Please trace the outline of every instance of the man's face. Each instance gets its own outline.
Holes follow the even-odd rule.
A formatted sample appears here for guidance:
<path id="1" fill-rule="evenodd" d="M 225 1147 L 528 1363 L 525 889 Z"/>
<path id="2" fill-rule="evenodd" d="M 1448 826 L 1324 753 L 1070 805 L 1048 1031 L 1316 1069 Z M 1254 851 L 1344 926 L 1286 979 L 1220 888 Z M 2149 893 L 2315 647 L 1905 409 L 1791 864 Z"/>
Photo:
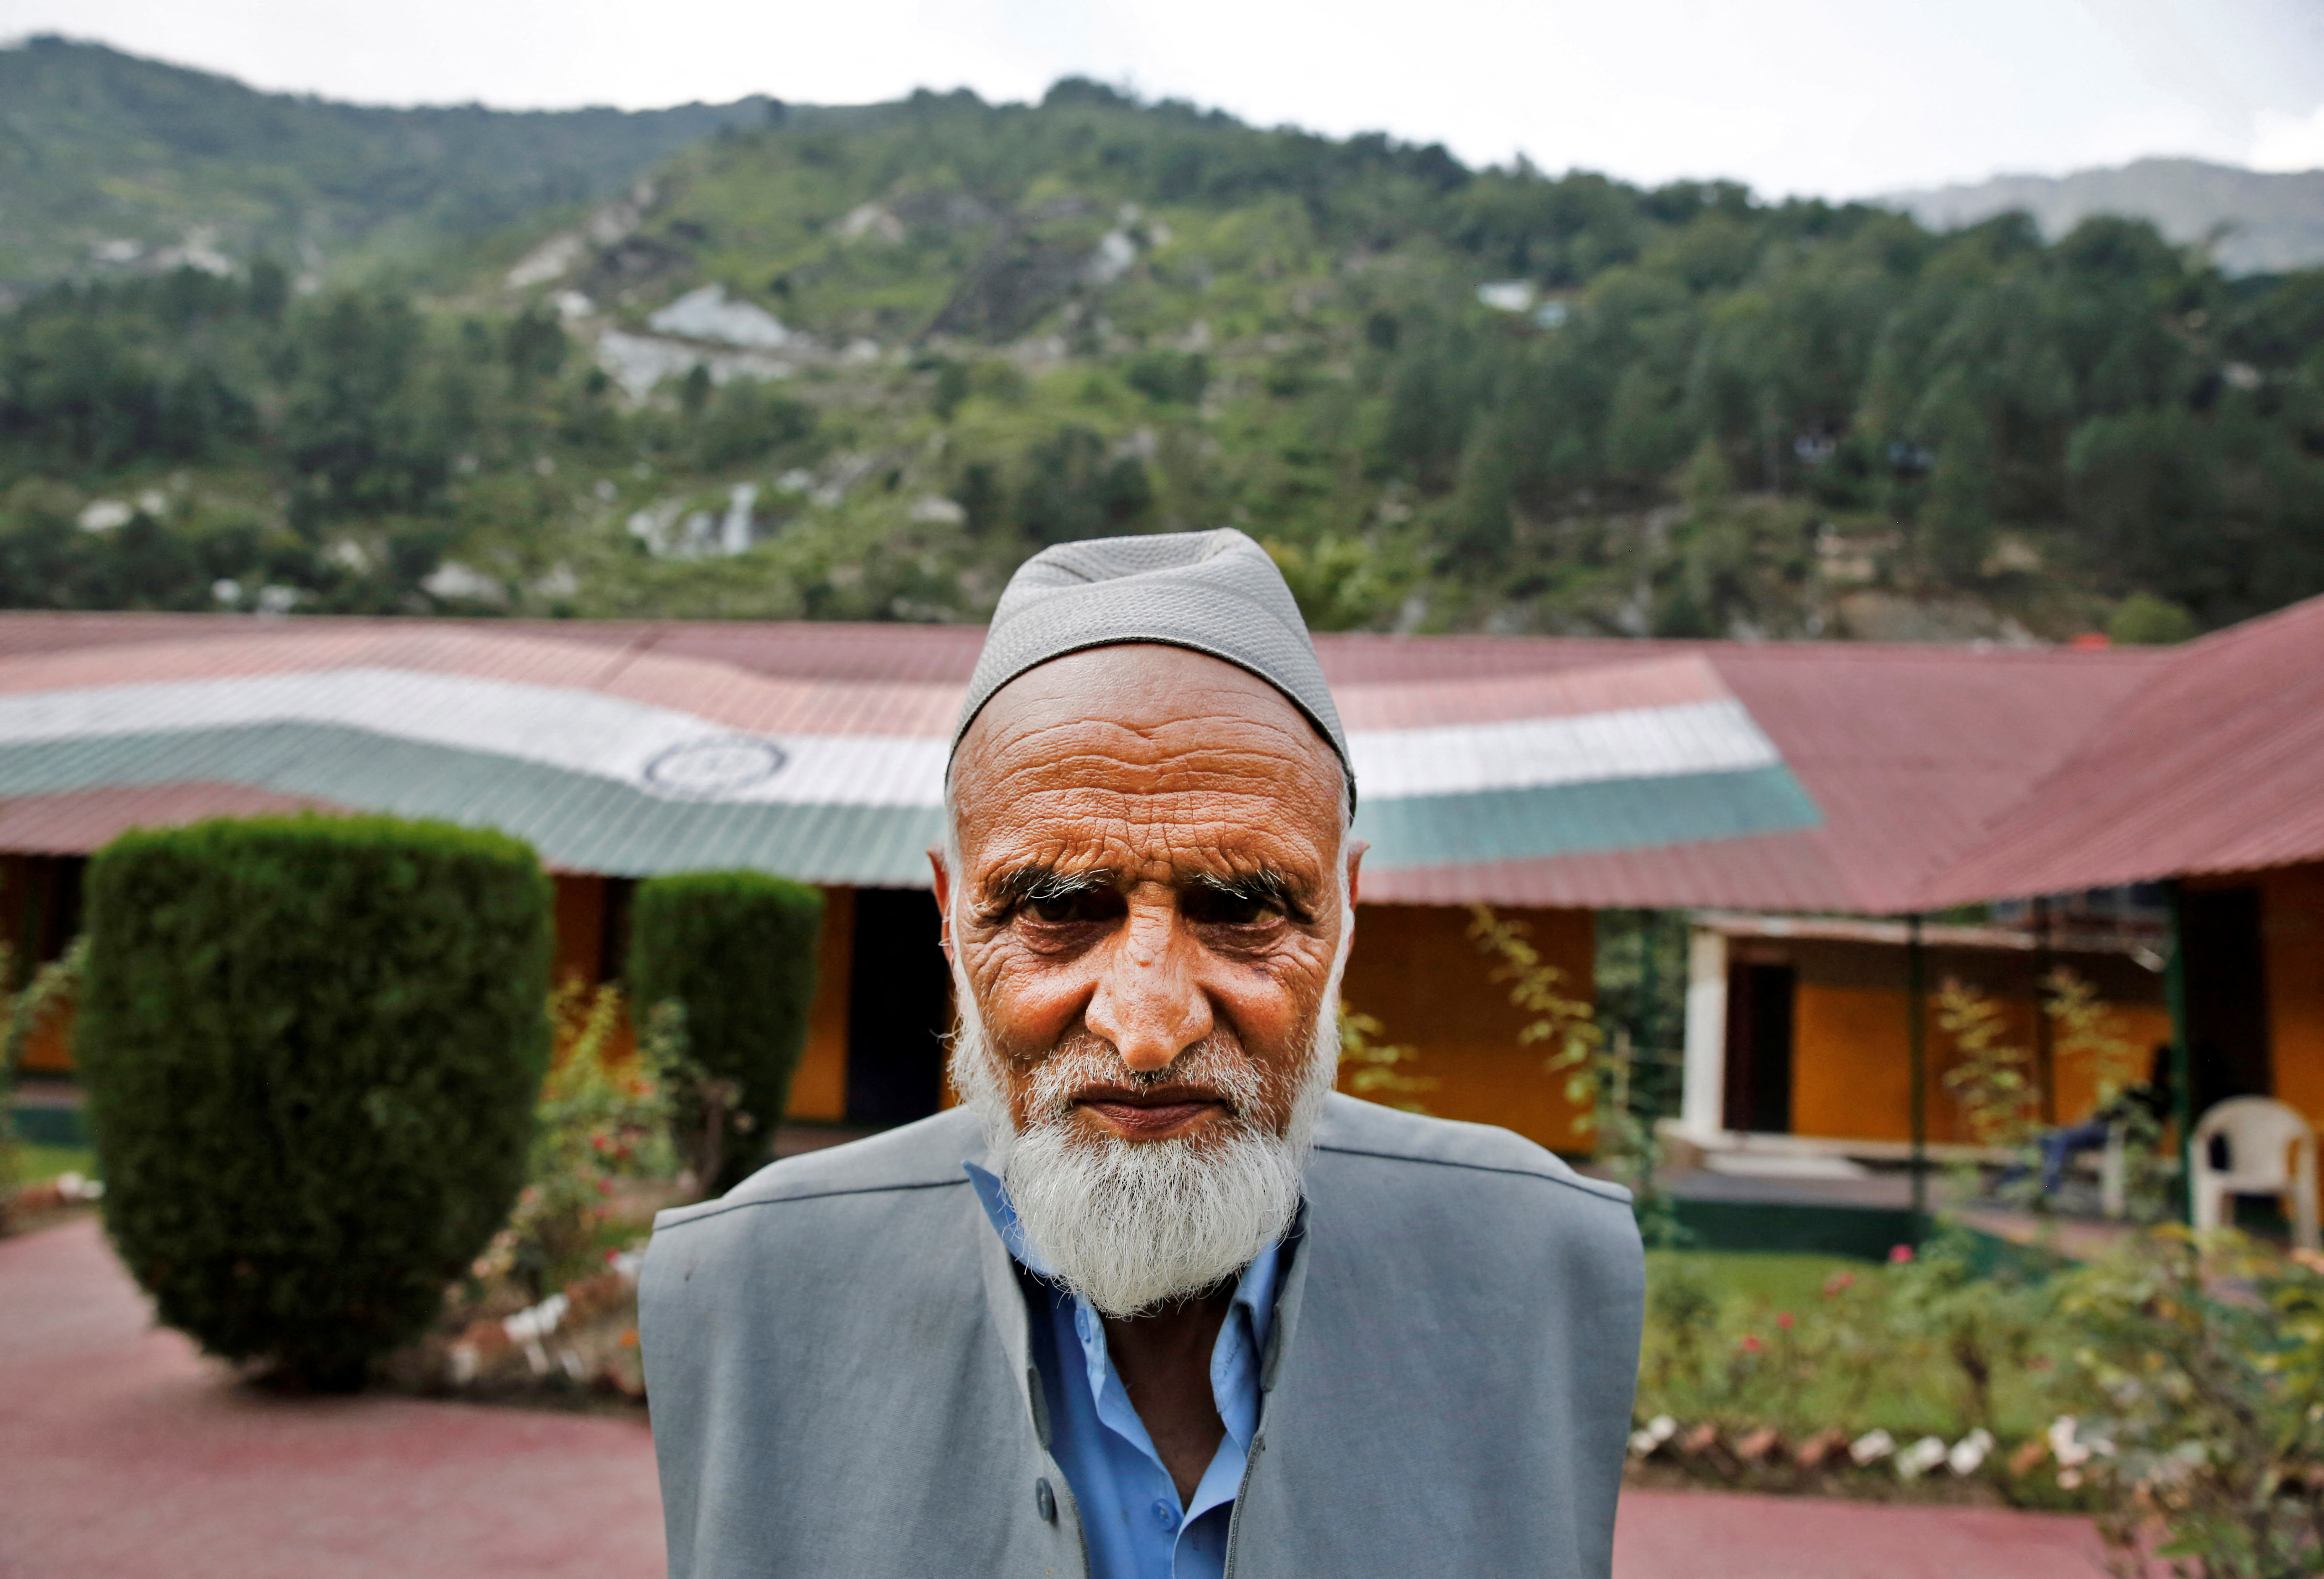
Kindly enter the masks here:
<path id="1" fill-rule="evenodd" d="M 1201 1151 L 1213 1134 L 1246 1126 L 1282 1135 L 1311 1068 L 1347 926 L 1359 848 L 1342 850 L 1342 780 L 1335 756 L 1304 716 L 1271 686 L 1231 664 L 1181 649 L 1143 643 L 1104 648 L 1053 660 L 1009 684 L 984 707 L 962 743 L 954 773 L 958 869 L 939 855 L 936 877 L 947 949 L 987 1039 L 1015 1129 L 1061 1122 L 1093 1142 L 1181 1141 Z"/>

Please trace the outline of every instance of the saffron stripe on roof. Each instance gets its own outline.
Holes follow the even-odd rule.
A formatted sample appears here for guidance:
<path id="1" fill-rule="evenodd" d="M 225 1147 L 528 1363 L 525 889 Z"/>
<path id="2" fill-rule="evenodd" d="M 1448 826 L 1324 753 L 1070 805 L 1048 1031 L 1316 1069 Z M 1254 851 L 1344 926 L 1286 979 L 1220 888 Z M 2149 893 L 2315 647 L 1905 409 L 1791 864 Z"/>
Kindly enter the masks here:
<path id="1" fill-rule="evenodd" d="M 645 706 L 692 714 L 738 731 L 851 734 L 948 734 L 964 688 L 949 682 L 807 679 L 761 673 L 709 659 L 661 654 L 642 642 L 618 645 L 426 623 L 307 622 L 270 632 L 237 621 L 221 624 L 210 638 L 94 646 L 14 657 L 0 662 L 0 697 L 133 685 L 213 683 L 358 669 L 439 675 L 620 697 Z"/>

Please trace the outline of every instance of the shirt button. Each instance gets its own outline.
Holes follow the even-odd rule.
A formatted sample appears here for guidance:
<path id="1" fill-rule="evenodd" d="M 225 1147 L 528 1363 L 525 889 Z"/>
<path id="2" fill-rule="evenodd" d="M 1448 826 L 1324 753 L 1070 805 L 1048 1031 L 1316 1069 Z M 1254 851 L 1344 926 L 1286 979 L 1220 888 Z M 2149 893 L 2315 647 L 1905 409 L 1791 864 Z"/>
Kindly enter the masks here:
<path id="1" fill-rule="evenodd" d="M 1056 1510 L 1054 1492 L 1046 1478 L 1037 1479 L 1035 1490 L 1035 1499 L 1038 1516 L 1045 1522 L 1055 1522 Z"/>
<path id="2" fill-rule="evenodd" d="M 1180 1518 L 1179 1510 L 1168 1501 L 1158 1499 L 1152 1504 L 1152 1510 L 1157 1526 L 1166 1532 L 1175 1530 L 1177 1527 Z"/>

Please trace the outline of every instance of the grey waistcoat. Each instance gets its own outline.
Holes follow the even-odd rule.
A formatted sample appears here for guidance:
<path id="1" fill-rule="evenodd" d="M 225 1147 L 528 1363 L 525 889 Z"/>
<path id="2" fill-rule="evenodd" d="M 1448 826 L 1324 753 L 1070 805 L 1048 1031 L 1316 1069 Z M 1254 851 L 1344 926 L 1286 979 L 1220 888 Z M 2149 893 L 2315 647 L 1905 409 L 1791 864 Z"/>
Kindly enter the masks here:
<path id="1" fill-rule="evenodd" d="M 673 1579 L 863 1578 L 1087 1574 L 1078 1510 L 1053 1457 L 1021 1286 L 960 1168 L 983 1151 L 974 1120 L 958 1109 L 873 1139 L 774 1164 L 720 1200 L 660 1215 L 642 1274 L 640 1316 Z M 1231 1579 L 1403 1579 L 1436 1574 L 1605 1579 L 1631 1404 L 1644 1295 L 1641 1250 L 1625 1196 L 1506 1131 L 1414 1116 L 1333 1095 L 1308 1168 L 1306 1214 L 1262 1366 L 1262 1420 L 1232 1516 L 1226 1567 Z"/>

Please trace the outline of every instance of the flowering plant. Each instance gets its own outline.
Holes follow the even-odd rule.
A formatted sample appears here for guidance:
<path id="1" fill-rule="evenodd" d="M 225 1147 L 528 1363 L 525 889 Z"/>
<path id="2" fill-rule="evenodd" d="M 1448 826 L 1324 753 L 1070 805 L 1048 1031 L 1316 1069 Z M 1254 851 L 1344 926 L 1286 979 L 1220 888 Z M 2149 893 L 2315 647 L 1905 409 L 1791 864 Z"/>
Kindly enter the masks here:
<path id="1" fill-rule="evenodd" d="M 42 965 L 23 988 L 13 993 L 0 990 L 0 1219 L 4 1219 L 12 1205 L 12 1188 L 19 1172 L 15 1136 L 10 1115 L 14 1077 L 30 1039 L 51 1021 L 58 1009 L 70 1004 L 77 994 L 88 952 L 86 938 L 77 937 L 60 958 Z M 14 978 L 15 956 L 9 945 L 0 941 L 0 985 Z"/>
<path id="2" fill-rule="evenodd" d="M 2324 1567 L 2324 1256 L 2280 1251 L 2230 1230 L 2199 1235 L 2173 1224 L 2135 1235 L 2069 1279 L 2061 1308 L 2077 1331 L 2076 1370 L 2089 1408 L 2066 1432 L 2070 1447 L 2057 1454 L 2063 1473 L 2101 1481 L 2113 1491 L 2112 1510 L 2100 1521 L 2122 1574 L 2143 1574 L 2145 1550 L 2174 1561 L 2174 1572 L 2212 1579 L 2292 1579 Z"/>
<path id="3" fill-rule="evenodd" d="M 591 1270 L 607 1247 L 599 1242 L 620 1179 L 667 1177 L 676 1169 L 670 1135 L 671 1103 L 652 1057 L 623 1048 L 624 1011 L 619 990 L 609 983 L 591 990 L 576 982 L 557 989 L 549 1010 L 556 1035 L 556 1056 L 540 1098 L 527 1179 L 508 1223 L 489 1245 L 474 1270 L 483 1281 L 512 1278 L 537 1301 Z"/>

